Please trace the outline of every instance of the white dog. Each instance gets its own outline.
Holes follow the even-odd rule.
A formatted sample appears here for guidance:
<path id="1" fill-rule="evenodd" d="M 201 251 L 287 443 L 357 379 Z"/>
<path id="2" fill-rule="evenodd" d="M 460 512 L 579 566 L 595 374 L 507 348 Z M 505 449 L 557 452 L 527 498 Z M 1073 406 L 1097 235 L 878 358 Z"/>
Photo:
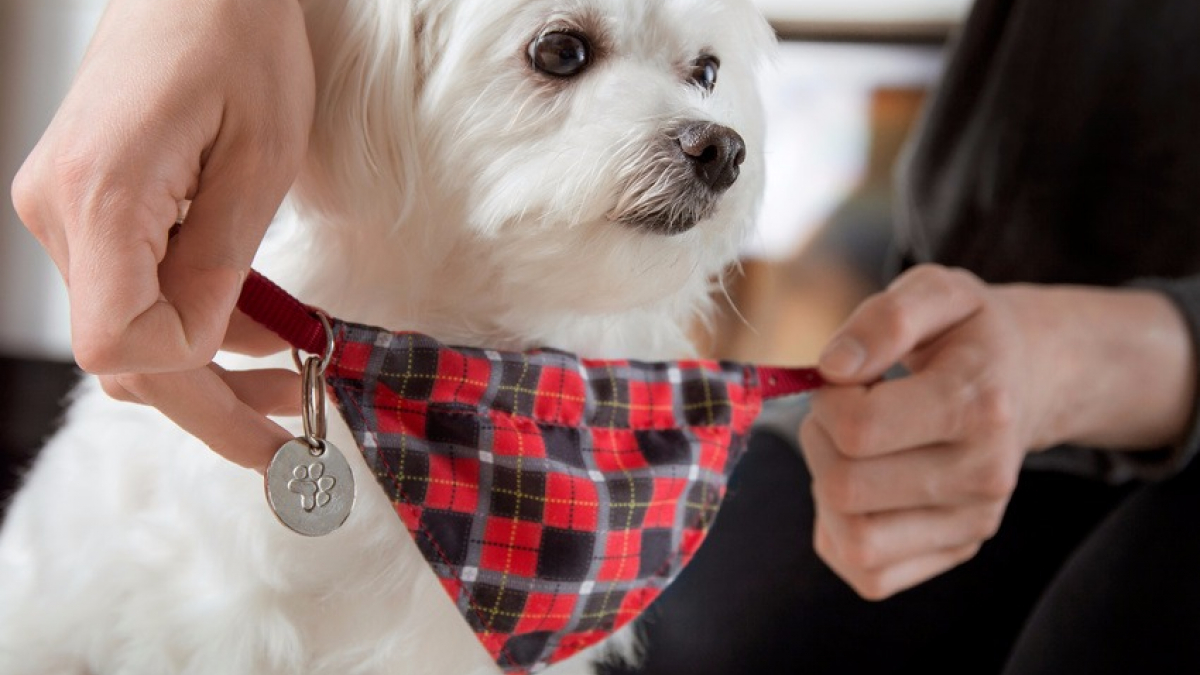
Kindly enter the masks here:
<path id="1" fill-rule="evenodd" d="M 673 358 L 689 354 L 689 326 L 707 309 L 712 280 L 729 264 L 755 214 L 762 182 L 762 124 L 754 71 L 774 39 L 748 0 L 310 0 L 305 11 L 318 74 L 318 106 L 309 162 L 255 266 L 299 297 L 344 319 L 433 335 L 445 342 L 515 350 L 547 345 L 593 357 Z M 0 674 L 224 675 L 290 673 L 495 673 L 496 666 L 449 601 L 341 427 L 331 433 L 360 477 L 358 504 L 344 527 L 325 538 L 303 538 L 280 526 L 264 502 L 261 476 L 225 462 L 151 409 L 115 402 L 88 380 L 12 506 L 0 538 Z M 593 651 L 555 666 L 555 671 L 589 672 Z"/>

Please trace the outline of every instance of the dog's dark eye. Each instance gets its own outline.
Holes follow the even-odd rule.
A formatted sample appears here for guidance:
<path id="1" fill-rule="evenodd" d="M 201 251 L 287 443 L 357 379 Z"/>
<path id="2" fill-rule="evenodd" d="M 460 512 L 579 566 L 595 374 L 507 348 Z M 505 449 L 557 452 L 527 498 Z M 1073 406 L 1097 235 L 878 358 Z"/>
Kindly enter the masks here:
<path id="1" fill-rule="evenodd" d="M 579 74 L 589 65 L 591 57 L 589 43 L 581 36 L 573 33 L 561 32 L 552 32 L 540 36 L 530 44 L 529 55 L 533 66 L 541 72 L 558 77 L 569 77 Z"/>
<path id="2" fill-rule="evenodd" d="M 720 65 L 720 61 L 715 56 L 705 55 L 693 62 L 692 66 L 691 81 L 707 91 L 711 93 L 714 89 L 717 82 Z"/>

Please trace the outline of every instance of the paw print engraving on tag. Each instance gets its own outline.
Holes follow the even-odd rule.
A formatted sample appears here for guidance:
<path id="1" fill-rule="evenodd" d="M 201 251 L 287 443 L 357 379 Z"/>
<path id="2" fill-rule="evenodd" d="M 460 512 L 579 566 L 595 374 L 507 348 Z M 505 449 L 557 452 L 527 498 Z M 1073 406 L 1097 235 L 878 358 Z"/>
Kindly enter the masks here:
<path id="1" fill-rule="evenodd" d="M 347 520 L 355 501 L 355 483 L 353 473 L 343 454 L 332 443 L 324 442 L 324 453 L 316 455 L 313 447 L 306 439 L 296 438 L 281 446 L 268 465 L 264 478 L 266 496 L 272 512 L 283 524 L 297 534 L 313 537 L 326 535 L 336 530 Z"/>
<path id="2" fill-rule="evenodd" d="M 299 495 L 301 508 L 306 512 L 311 512 L 315 509 L 327 505 L 331 499 L 331 492 L 337 482 L 333 477 L 325 474 L 325 465 L 319 461 L 306 465 L 295 466 L 292 472 L 293 477 L 288 483 L 288 490 Z"/>

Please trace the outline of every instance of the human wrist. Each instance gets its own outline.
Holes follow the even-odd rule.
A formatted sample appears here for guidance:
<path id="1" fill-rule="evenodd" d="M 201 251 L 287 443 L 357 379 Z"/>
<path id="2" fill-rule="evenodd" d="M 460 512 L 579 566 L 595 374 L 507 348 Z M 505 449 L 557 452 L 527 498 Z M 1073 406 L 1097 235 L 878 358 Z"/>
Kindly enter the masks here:
<path id="1" fill-rule="evenodd" d="M 1137 289 L 1107 289 L 1072 286 L 1016 286 L 998 287 L 997 293 L 1009 303 L 1026 339 L 1029 376 L 1040 394 L 1031 397 L 1041 408 L 1030 431 L 1031 446 L 1040 449 L 1063 443 L 1118 450 L 1154 449 L 1180 442 L 1187 430 L 1195 395 L 1195 355 L 1186 322 L 1172 302 L 1162 293 Z"/>

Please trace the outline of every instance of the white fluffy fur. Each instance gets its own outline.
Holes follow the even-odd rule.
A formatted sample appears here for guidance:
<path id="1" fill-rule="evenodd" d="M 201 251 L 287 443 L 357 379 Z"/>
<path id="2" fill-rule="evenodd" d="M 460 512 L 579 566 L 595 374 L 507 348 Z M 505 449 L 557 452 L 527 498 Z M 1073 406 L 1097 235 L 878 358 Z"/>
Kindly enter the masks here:
<path id="1" fill-rule="evenodd" d="M 707 305 L 711 279 L 729 263 L 756 210 L 762 179 L 762 126 L 752 70 L 773 39 L 747 0 L 310 0 L 306 11 L 318 72 L 318 110 L 309 163 L 255 265 L 300 297 L 346 319 L 425 332 L 445 341 L 515 349 L 545 344 L 591 356 L 676 357 L 689 353 L 688 328 Z M 0 537 L 0 675 L 91 673 L 97 675 L 336 673 L 494 673 L 493 664 L 432 575 L 339 424 L 331 439 L 346 451 L 359 478 L 359 505 L 343 529 L 325 538 L 305 539 L 282 528 L 266 508 L 259 475 L 225 463 L 151 409 L 117 403 L 89 380 L 80 387 L 63 429 L 52 439 L 13 504 Z M 713 121 L 736 129 L 745 138 L 749 156 L 740 179 L 721 199 L 713 215 L 683 234 L 663 237 L 614 221 L 636 187 L 643 199 L 671 200 L 670 186 L 651 188 L 653 149 L 680 120 Z M 565 26 L 601 29 L 608 50 L 585 75 L 554 83 L 530 68 L 525 47 L 543 30 Z M 721 58 L 720 82 L 711 96 L 686 81 L 688 64 L 704 51 Z M 587 654 L 555 667 L 555 672 L 588 672 Z"/>

